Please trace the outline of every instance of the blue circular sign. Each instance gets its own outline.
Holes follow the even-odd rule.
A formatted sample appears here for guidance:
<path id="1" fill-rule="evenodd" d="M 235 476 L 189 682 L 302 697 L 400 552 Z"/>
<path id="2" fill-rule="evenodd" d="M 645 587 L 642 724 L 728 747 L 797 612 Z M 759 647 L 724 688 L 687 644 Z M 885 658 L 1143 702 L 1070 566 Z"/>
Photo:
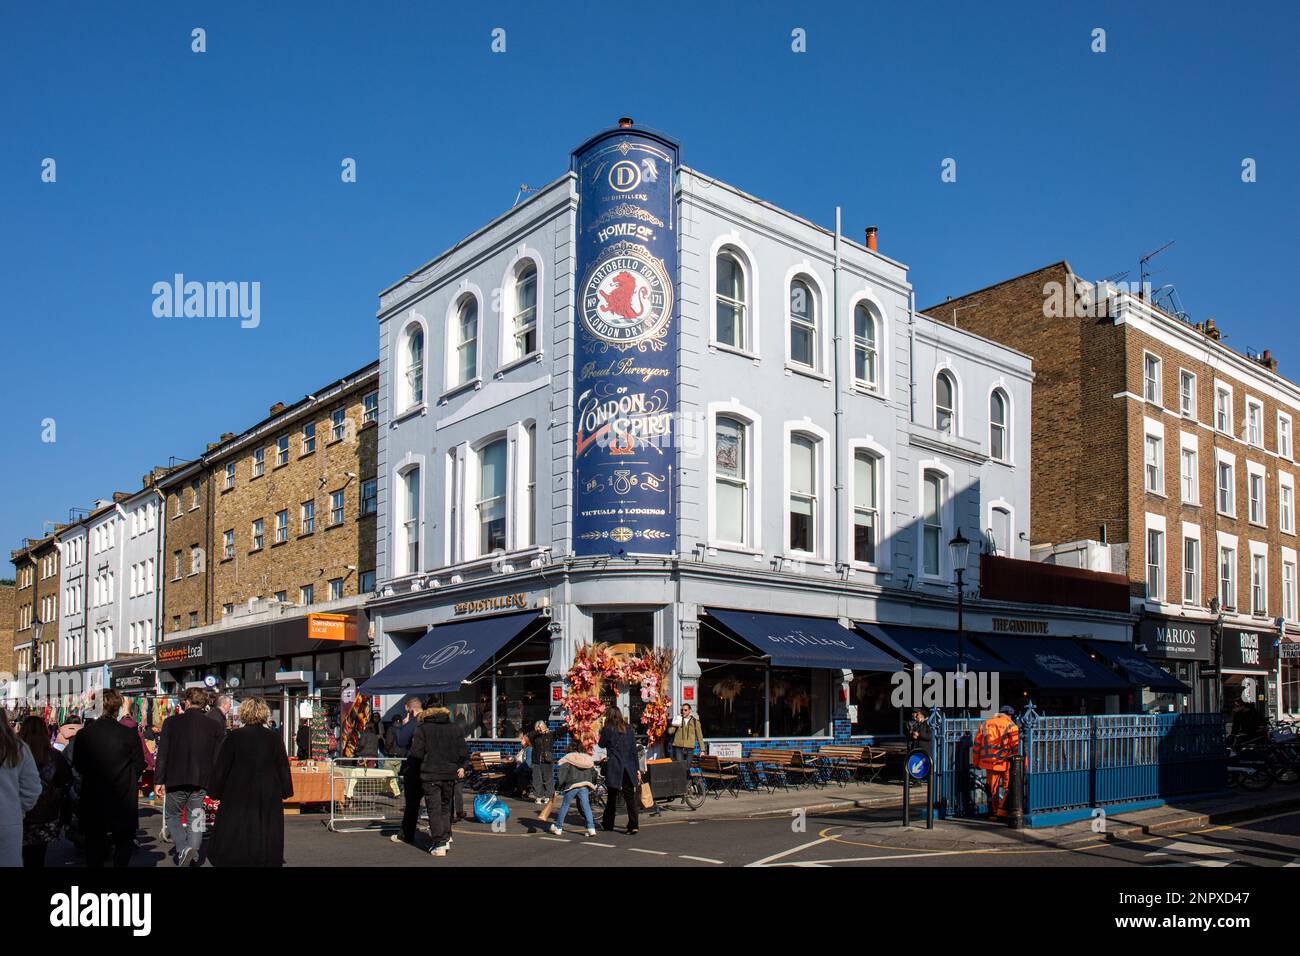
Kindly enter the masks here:
<path id="1" fill-rule="evenodd" d="M 931 760 L 928 754 L 922 751 L 916 751 L 907 756 L 905 765 L 906 771 L 910 777 L 916 780 L 923 780 L 929 775 L 931 767 Z"/>

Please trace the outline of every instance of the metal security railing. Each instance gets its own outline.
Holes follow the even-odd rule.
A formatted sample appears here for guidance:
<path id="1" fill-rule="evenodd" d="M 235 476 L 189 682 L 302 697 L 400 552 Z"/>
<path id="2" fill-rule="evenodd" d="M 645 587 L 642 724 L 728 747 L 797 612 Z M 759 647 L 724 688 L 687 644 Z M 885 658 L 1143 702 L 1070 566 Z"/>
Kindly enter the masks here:
<path id="1" fill-rule="evenodd" d="M 1030 708 L 1019 722 L 1025 785 L 1025 813 L 1038 815 L 1214 793 L 1226 788 L 1226 765 L 1222 717 L 1214 713 L 1040 717 Z M 971 768 L 970 751 L 982 719 L 947 719 L 936 713 L 934 722 L 936 806 L 942 816 L 977 816 L 988 812 L 981 771 Z"/>
<path id="2" fill-rule="evenodd" d="M 400 758 L 340 758 L 332 761 L 329 769 L 330 817 L 327 826 L 332 831 L 358 830 L 401 820 L 405 803 Z"/>

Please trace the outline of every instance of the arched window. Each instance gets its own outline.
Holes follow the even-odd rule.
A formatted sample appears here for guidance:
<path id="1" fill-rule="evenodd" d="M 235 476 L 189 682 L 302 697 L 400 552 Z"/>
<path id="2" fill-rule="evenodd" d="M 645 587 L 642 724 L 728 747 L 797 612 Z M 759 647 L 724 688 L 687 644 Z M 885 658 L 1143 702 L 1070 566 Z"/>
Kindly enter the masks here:
<path id="1" fill-rule="evenodd" d="M 994 555 L 1010 556 L 1012 548 L 1012 517 L 1009 509 L 1002 506 L 996 506 L 991 509 L 991 523 L 989 531 L 991 539 L 991 548 Z"/>
<path id="2" fill-rule="evenodd" d="M 731 250 L 725 249 L 716 256 L 715 303 L 715 322 L 714 337 L 718 343 L 738 349 L 746 349 L 747 293 L 747 282 L 745 268 L 738 255 Z"/>
<path id="3" fill-rule="evenodd" d="M 951 435 L 955 430 L 956 389 L 955 382 L 951 374 L 945 370 L 936 375 L 935 386 L 935 428 L 940 432 Z"/>
<path id="4" fill-rule="evenodd" d="M 875 318 L 866 302 L 859 302 L 854 311 L 854 377 L 858 384 L 874 390 L 877 386 L 877 326 Z"/>
<path id="5" fill-rule="evenodd" d="M 940 558 L 945 538 L 943 514 L 945 478 L 941 473 L 930 471 L 924 473 L 923 528 L 923 573 L 930 576 L 939 576 L 941 572 L 941 563 Z"/>
<path id="6" fill-rule="evenodd" d="M 817 441 L 807 435 L 795 434 L 790 438 L 789 463 L 789 544 L 792 551 L 815 553 L 818 545 L 817 530 L 819 512 L 817 490 Z"/>
<path id="7" fill-rule="evenodd" d="M 476 504 L 479 531 L 478 538 L 479 555 L 487 555 L 506 548 L 506 497 L 507 475 L 507 441 L 503 438 L 492 442 L 478 451 L 479 486 Z"/>
<path id="8" fill-rule="evenodd" d="M 715 433 L 715 535 L 719 540 L 746 545 L 751 544 L 748 539 L 749 477 L 748 469 L 746 423 L 735 418 L 719 416 L 716 420 Z"/>
<path id="9" fill-rule="evenodd" d="M 990 456 L 995 459 L 1006 461 L 1009 457 L 1009 448 L 1007 440 L 1008 414 L 1008 401 L 1005 393 L 1000 389 L 995 389 L 990 396 Z"/>
<path id="10" fill-rule="evenodd" d="M 535 264 L 530 260 L 525 260 L 516 267 L 514 280 L 513 303 L 509 332 L 510 351 L 508 359 L 519 359 L 538 351 L 537 328 L 537 312 L 538 276 Z"/>
<path id="11" fill-rule="evenodd" d="M 817 302 L 810 285 L 804 278 L 794 278 L 790 285 L 790 358 L 792 362 L 816 369 L 818 360 Z"/>
<path id="12" fill-rule="evenodd" d="M 401 398 L 401 407 L 405 409 L 420 404 L 424 399 L 424 334 L 421 326 L 413 325 L 407 330 L 400 354 L 401 369 L 399 383 Z"/>
<path id="13" fill-rule="evenodd" d="M 854 561 L 871 564 L 875 564 L 879 530 L 879 459 L 868 451 L 860 450 L 855 453 L 854 466 L 853 507 L 854 535 Z"/>
<path id="14" fill-rule="evenodd" d="M 473 296 L 466 296 L 458 306 L 453 334 L 454 347 L 452 356 L 453 360 L 453 387 L 464 384 L 477 377 L 478 313 L 478 302 Z"/>

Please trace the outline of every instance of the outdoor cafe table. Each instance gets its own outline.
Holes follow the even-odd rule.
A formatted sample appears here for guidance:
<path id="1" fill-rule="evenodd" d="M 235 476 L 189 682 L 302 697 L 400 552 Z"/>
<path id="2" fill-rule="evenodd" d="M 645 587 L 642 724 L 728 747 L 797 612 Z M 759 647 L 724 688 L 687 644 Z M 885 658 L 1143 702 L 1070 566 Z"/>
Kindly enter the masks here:
<path id="1" fill-rule="evenodd" d="M 297 805 L 319 803 L 328 803 L 330 799 L 330 773 L 329 764 L 324 761 L 312 761 L 298 762 L 291 762 L 290 771 L 294 794 L 283 802 L 287 805 Z"/>

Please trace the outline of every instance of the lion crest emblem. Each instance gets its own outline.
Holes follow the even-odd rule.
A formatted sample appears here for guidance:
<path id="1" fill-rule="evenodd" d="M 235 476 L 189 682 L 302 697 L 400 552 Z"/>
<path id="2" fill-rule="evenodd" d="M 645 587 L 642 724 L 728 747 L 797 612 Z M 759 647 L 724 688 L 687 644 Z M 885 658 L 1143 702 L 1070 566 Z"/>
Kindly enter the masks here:
<path id="1" fill-rule="evenodd" d="M 614 289 L 609 293 L 599 289 L 597 291 L 603 301 L 599 310 L 608 315 L 614 315 L 625 320 L 637 320 L 644 314 L 646 301 L 650 294 L 649 288 L 643 285 L 639 286 L 633 274 L 627 271 L 620 271 L 613 278 Z"/>

